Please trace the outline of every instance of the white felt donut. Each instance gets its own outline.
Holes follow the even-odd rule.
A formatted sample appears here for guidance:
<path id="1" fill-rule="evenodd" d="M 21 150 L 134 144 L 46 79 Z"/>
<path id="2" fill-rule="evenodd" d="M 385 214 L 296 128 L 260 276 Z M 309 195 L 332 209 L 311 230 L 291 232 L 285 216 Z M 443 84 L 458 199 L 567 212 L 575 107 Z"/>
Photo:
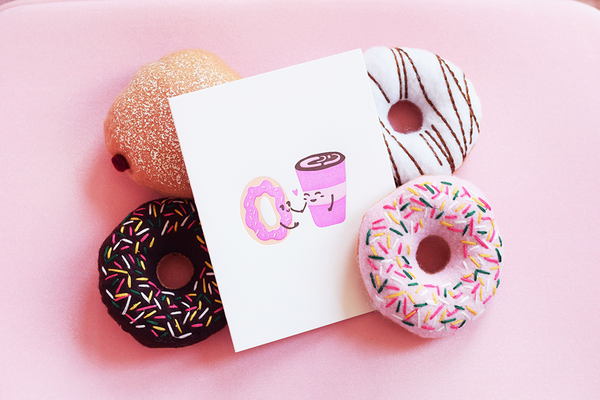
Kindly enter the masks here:
<path id="1" fill-rule="evenodd" d="M 479 137 L 479 122 L 481 118 L 481 106 L 472 84 L 458 67 L 433 53 L 421 49 L 375 47 L 364 52 L 365 61 L 385 142 L 388 150 L 397 186 L 421 175 L 449 175 L 459 168 Z M 422 127 L 410 133 L 401 133 L 394 130 L 388 116 L 392 106 L 402 101 L 407 101 L 416 105 L 422 114 Z"/>
<path id="2" fill-rule="evenodd" d="M 364 216 L 361 227 L 358 254 L 361 273 L 368 293 L 376 309 L 388 318 L 414 333 L 424 337 L 440 337 L 453 333 L 483 313 L 488 303 L 495 295 L 500 283 L 500 268 L 502 264 L 502 242 L 492 209 L 479 190 L 472 184 L 451 176 L 422 176 L 403 185 L 372 207 Z"/>

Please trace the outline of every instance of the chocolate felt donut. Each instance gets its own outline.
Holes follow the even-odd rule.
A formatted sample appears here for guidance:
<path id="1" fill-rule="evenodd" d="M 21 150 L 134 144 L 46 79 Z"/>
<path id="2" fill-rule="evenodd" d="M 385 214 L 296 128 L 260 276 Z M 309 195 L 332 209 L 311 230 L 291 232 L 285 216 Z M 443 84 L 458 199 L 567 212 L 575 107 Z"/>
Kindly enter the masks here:
<path id="1" fill-rule="evenodd" d="M 125 218 L 104 241 L 99 252 L 99 287 L 102 299 L 113 319 L 139 342 L 148 347 L 182 347 L 202 341 L 221 329 L 226 325 L 225 315 L 195 205 L 190 199 L 165 199 L 148 202 L 140 206 Z M 193 269 L 191 279 L 181 287 L 169 288 L 160 279 L 161 263 L 165 258 L 173 255 L 181 255 L 188 259 Z"/>

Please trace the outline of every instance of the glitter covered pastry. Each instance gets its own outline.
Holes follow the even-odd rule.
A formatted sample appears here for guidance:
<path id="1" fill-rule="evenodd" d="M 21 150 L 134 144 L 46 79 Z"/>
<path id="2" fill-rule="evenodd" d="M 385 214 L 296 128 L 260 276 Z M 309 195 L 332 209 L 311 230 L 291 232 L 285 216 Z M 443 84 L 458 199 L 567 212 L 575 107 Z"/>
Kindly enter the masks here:
<path id="1" fill-rule="evenodd" d="M 361 273 L 368 293 L 376 309 L 388 318 L 414 333 L 424 337 L 441 337 L 453 333 L 483 313 L 488 303 L 495 295 L 500 283 L 500 268 L 503 260 L 501 239 L 491 206 L 476 187 L 466 181 L 450 176 L 422 176 L 403 185 L 372 207 L 365 215 L 361 224 L 358 254 Z"/>
<path id="2" fill-rule="evenodd" d="M 394 176 L 397 186 L 421 175 L 449 175 L 459 168 L 478 139 L 481 116 L 481 106 L 472 84 L 458 67 L 433 53 L 417 49 L 376 47 L 365 51 L 364 55 L 383 135 L 391 162 Z M 404 123 L 405 116 L 410 124 Z"/>
<path id="3" fill-rule="evenodd" d="M 185 50 L 168 55 L 141 68 L 127 87 L 116 99 L 110 109 L 104 125 L 106 148 L 113 155 L 112 163 L 120 171 L 128 171 L 136 182 L 168 196 L 191 198 L 192 194 L 190 185 L 180 148 L 167 98 L 233 81 L 242 78 L 214 54 L 200 50 Z"/>
<path id="4" fill-rule="evenodd" d="M 147 347 L 182 347 L 202 341 L 225 326 L 226 321 L 218 289 L 195 206 L 193 201 L 185 199 L 160 199 L 143 204 L 126 217 L 122 222 L 104 241 L 99 252 L 99 287 L 102 299 L 113 319 L 139 342 Z M 160 263 L 164 258 L 174 254 L 187 257 L 193 269 L 190 281 L 177 288 L 167 288 L 160 278 Z"/>

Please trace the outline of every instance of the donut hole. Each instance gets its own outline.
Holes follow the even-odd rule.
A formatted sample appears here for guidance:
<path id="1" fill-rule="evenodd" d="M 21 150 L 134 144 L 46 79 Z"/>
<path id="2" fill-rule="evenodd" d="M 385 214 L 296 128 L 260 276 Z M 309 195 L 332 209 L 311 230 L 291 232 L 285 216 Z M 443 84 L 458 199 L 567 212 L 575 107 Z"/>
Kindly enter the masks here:
<path id="1" fill-rule="evenodd" d="M 423 114 L 420 108 L 413 103 L 407 100 L 402 100 L 392 105 L 388 113 L 388 120 L 395 132 L 406 134 L 420 130 L 423 124 Z"/>
<path id="2" fill-rule="evenodd" d="M 261 223 L 270 229 L 276 228 L 279 224 L 277 216 L 275 212 L 275 201 L 273 197 L 266 194 L 263 194 L 255 200 L 255 204 L 256 208 L 260 211 L 259 216 Z"/>
<path id="3" fill-rule="evenodd" d="M 449 262 L 451 254 L 450 248 L 446 240 L 439 236 L 435 235 L 431 235 L 424 238 L 419 244 L 416 253 L 416 258 L 419 265 L 420 269 L 429 274 L 434 274 L 443 270 Z"/>
<path id="4" fill-rule="evenodd" d="M 193 265 L 188 258 L 178 253 L 172 253 L 163 257 L 159 262 L 156 269 L 157 276 L 160 283 L 167 289 L 180 289 L 191 281 L 194 271 Z"/>

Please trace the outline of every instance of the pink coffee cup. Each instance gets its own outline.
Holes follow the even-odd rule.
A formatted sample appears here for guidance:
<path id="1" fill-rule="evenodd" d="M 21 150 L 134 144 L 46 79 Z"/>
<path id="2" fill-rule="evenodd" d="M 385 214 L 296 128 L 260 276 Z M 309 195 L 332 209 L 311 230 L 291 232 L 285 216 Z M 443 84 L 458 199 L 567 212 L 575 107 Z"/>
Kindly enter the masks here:
<path id="1" fill-rule="evenodd" d="M 303 192 L 304 199 L 308 204 L 314 223 L 319 227 L 325 227 L 342 223 L 346 216 L 346 187 L 345 156 L 338 152 L 328 152 L 311 155 L 301 160 L 294 166 Z"/>

